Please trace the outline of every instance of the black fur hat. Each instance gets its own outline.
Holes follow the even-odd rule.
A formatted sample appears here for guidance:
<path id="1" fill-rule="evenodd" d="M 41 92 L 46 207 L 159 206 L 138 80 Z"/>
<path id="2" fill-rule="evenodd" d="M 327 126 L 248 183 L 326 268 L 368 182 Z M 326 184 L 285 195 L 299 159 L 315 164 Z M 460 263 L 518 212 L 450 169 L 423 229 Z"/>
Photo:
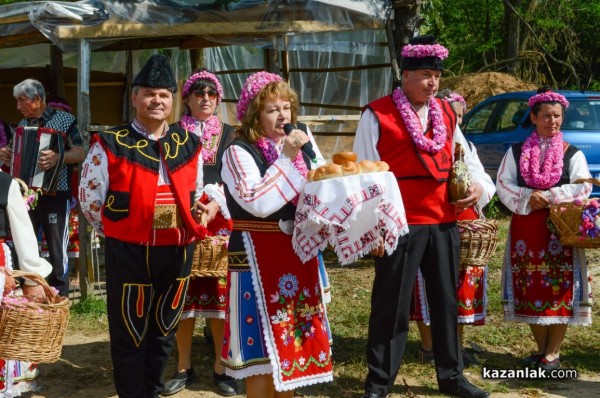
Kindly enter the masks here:
<path id="1" fill-rule="evenodd" d="M 132 84 L 135 87 L 164 88 L 169 89 L 172 93 L 177 93 L 177 85 L 172 68 L 167 57 L 160 54 L 155 54 L 151 56 L 135 78 Z"/>
<path id="2" fill-rule="evenodd" d="M 408 44 L 402 48 L 402 70 L 408 70 L 427 69 L 443 71 L 444 70 L 443 61 L 448 55 L 448 50 L 444 47 L 438 44 L 436 38 L 432 35 L 413 37 Z"/>

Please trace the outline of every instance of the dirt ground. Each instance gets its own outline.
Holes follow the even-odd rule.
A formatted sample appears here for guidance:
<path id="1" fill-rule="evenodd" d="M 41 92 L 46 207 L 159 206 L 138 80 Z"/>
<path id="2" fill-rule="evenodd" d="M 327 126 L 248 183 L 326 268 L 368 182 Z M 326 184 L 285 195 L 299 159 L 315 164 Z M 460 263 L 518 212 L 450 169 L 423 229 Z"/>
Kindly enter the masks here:
<path id="1" fill-rule="evenodd" d="M 22 395 L 26 398 L 68 398 L 72 397 L 99 398 L 117 398 L 112 381 L 112 367 L 110 359 L 108 333 L 103 331 L 92 335 L 84 335 L 77 333 L 67 333 L 61 359 L 53 364 L 40 364 L 41 376 L 38 380 L 40 391 Z M 600 396 L 600 374 L 590 375 L 580 375 L 578 379 L 561 382 L 550 382 L 552 387 L 510 389 L 501 393 L 495 392 L 491 394 L 491 398 L 519 398 L 523 397 L 536 398 L 590 398 Z M 198 380 L 173 397 L 180 398 L 194 398 L 198 397 L 215 398 L 220 397 L 215 391 L 211 381 L 212 352 L 204 340 L 201 329 L 202 325 L 196 325 L 200 329 L 194 338 L 193 349 L 194 367 L 198 376 Z M 400 386 L 408 384 L 410 393 L 393 393 L 387 398 L 442 397 L 432 386 L 425 386 L 416 378 L 403 375 L 402 370 L 395 383 Z M 592 292 L 600 292 L 600 271 L 597 267 L 600 262 L 600 249 L 588 251 L 588 262 L 593 271 Z M 464 373 L 469 379 L 476 382 L 481 379 L 481 368 L 467 368 Z M 301 390 L 297 392 L 296 397 L 313 398 L 339 398 L 332 395 L 308 395 Z M 166 375 L 172 374 L 175 366 L 173 354 Z M 352 394 L 344 397 L 355 398 Z M 595 310 L 596 317 L 600 314 Z M 599 322 L 597 317 L 593 322 Z"/>
<path id="2" fill-rule="evenodd" d="M 24 394 L 25 398 L 68 398 L 72 397 L 99 398 L 118 398 L 112 383 L 112 368 L 109 353 L 108 333 L 101 333 L 93 336 L 87 336 L 76 334 L 66 336 L 62 357 L 56 364 L 40 364 L 41 376 L 38 383 L 41 388 L 39 392 Z M 599 396 L 600 386 L 600 374 L 593 376 L 580 376 L 579 379 L 554 384 L 550 393 L 537 388 L 501 393 L 492 393 L 491 398 L 517 398 L 521 397 L 538 398 L 552 398 L 567 397 L 590 398 Z M 200 365 L 194 363 L 199 379 L 174 397 L 181 398 L 194 398 L 198 397 L 215 398 L 220 397 L 214 390 L 210 378 L 210 357 L 204 356 Z M 392 394 L 387 398 L 414 397 L 442 397 L 434 390 L 421 385 L 416 379 L 407 377 L 400 374 L 396 382 L 397 385 L 404 385 L 404 378 L 413 394 Z M 474 370 L 465 370 L 467 377 L 474 381 L 481 380 L 479 368 Z M 314 396 L 304 394 L 299 390 L 297 397 L 314 398 L 335 397 L 327 395 Z M 600 288 L 600 284 L 596 283 L 596 291 Z"/>

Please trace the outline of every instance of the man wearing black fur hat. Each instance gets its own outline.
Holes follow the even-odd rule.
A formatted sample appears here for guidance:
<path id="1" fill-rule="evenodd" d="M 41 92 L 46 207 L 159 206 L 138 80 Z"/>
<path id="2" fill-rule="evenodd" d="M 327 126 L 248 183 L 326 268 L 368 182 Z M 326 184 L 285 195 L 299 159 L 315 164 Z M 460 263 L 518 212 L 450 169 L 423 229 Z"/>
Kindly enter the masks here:
<path id="1" fill-rule="evenodd" d="M 482 194 L 482 185 L 473 174 L 467 197 L 454 204 L 449 203 L 447 182 L 452 163 L 454 142 L 460 142 L 464 149 L 468 146 L 456 123 L 456 117 L 447 101 L 434 98 L 443 68 L 442 62 L 448 55 L 447 49 L 437 43 L 433 36 L 415 37 L 402 51 L 402 85 L 389 95 L 374 101 L 366 106 L 358 126 L 354 147 L 360 159 L 383 160 L 389 163 L 391 172 L 396 175 L 404 203 L 410 233 L 400 238 L 397 249 L 390 255 L 384 253 L 383 243 L 375 251 L 375 276 L 372 293 L 367 355 L 369 371 L 366 380 L 364 398 L 385 397 L 392 389 L 401 364 L 408 336 L 411 295 L 419 267 L 426 280 L 426 290 L 430 313 L 436 372 L 440 391 L 460 397 L 479 398 L 490 396 L 487 392 L 471 384 L 462 374 L 463 364 L 457 336 L 457 307 L 456 290 L 459 259 L 459 236 L 456 225 L 456 208 L 464 209 L 477 203 Z M 465 156 L 467 165 L 476 167 L 472 156 Z"/>
<path id="2" fill-rule="evenodd" d="M 158 397 L 163 389 L 162 375 L 174 342 L 174 331 L 180 316 L 190 273 L 194 247 L 193 240 L 204 236 L 205 229 L 196 223 L 197 217 L 195 203 L 202 195 L 202 161 L 199 142 L 195 135 L 166 122 L 172 108 L 174 94 L 178 89 L 167 57 L 153 54 L 134 80 L 131 99 L 137 115 L 131 123 L 97 134 L 83 167 L 79 194 L 82 209 L 89 221 L 99 233 L 105 236 L 107 304 L 114 381 L 119 397 L 136 398 Z"/>

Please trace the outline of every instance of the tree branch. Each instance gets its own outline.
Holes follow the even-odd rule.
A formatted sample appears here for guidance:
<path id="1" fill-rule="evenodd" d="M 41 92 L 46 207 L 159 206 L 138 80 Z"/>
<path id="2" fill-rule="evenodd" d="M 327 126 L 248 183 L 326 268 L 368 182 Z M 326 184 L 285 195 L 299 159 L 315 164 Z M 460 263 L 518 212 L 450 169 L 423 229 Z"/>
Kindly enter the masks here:
<path id="1" fill-rule="evenodd" d="M 579 77 L 576 72 L 575 68 L 570 64 L 566 62 L 559 60 L 552 55 L 545 47 L 533 29 L 528 23 L 510 3 L 508 0 L 503 0 L 504 3 L 512 10 L 528 29 L 531 33 L 540 47 L 544 54 L 548 57 L 554 62 L 564 66 L 570 71 L 576 82 L 577 87 L 581 89 L 581 85 Z"/>
<path id="2" fill-rule="evenodd" d="M 507 59 L 500 60 L 486 65 L 479 69 L 476 73 L 480 73 L 484 71 L 500 65 L 507 64 L 524 59 L 535 59 L 534 55 L 539 57 L 543 60 L 545 64 L 548 69 L 549 74 L 554 86 L 557 87 L 558 83 L 553 75 L 549 64 L 543 53 L 538 52 L 530 50 L 531 51 L 520 51 L 519 56 Z"/>

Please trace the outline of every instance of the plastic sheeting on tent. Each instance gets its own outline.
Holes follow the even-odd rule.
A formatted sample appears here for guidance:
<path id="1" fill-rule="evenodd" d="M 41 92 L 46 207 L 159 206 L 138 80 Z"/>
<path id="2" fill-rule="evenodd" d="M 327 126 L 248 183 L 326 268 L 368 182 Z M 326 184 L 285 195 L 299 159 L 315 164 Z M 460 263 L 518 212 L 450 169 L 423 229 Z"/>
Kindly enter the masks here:
<path id="1" fill-rule="evenodd" d="M 20 3 L 0 7 L 0 44 L 5 37 L 41 32 L 44 39 L 62 49 L 65 67 L 77 67 L 77 52 L 79 39 L 87 39 L 92 49 L 91 68 L 95 70 L 125 73 L 126 58 L 123 51 L 107 51 L 113 49 L 147 49 L 165 43 L 172 49 L 170 54 L 179 80 L 184 82 L 189 73 L 189 54 L 179 49 L 204 48 L 204 65 L 220 74 L 226 92 L 219 112 L 227 123 L 236 124 L 234 105 L 244 79 L 252 71 L 266 68 L 263 49 L 272 49 L 286 52 L 290 83 L 299 93 L 302 106 L 301 115 L 326 118 L 310 126 L 319 133 L 353 132 L 360 108 L 370 101 L 391 91 L 390 60 L 384 28 L 386 20 L 391 16 L 389 2 L 380 0 L 274 0 L 231 0 L 109 1 L 87 0 L 72 3 L 47 1 Z M 48 63 L 46 44 L 0 50 L 0 68 L 42 66 Z M 137 71 L 153 50 L 135 50 L 133 54 L 133 74 Z M 348 148 L 348 143 L 338 145 L 341 138 L 337 136 L 333 148 Z M 343 115 L 353 115 L 350 121 L 343 119 Z"/>

